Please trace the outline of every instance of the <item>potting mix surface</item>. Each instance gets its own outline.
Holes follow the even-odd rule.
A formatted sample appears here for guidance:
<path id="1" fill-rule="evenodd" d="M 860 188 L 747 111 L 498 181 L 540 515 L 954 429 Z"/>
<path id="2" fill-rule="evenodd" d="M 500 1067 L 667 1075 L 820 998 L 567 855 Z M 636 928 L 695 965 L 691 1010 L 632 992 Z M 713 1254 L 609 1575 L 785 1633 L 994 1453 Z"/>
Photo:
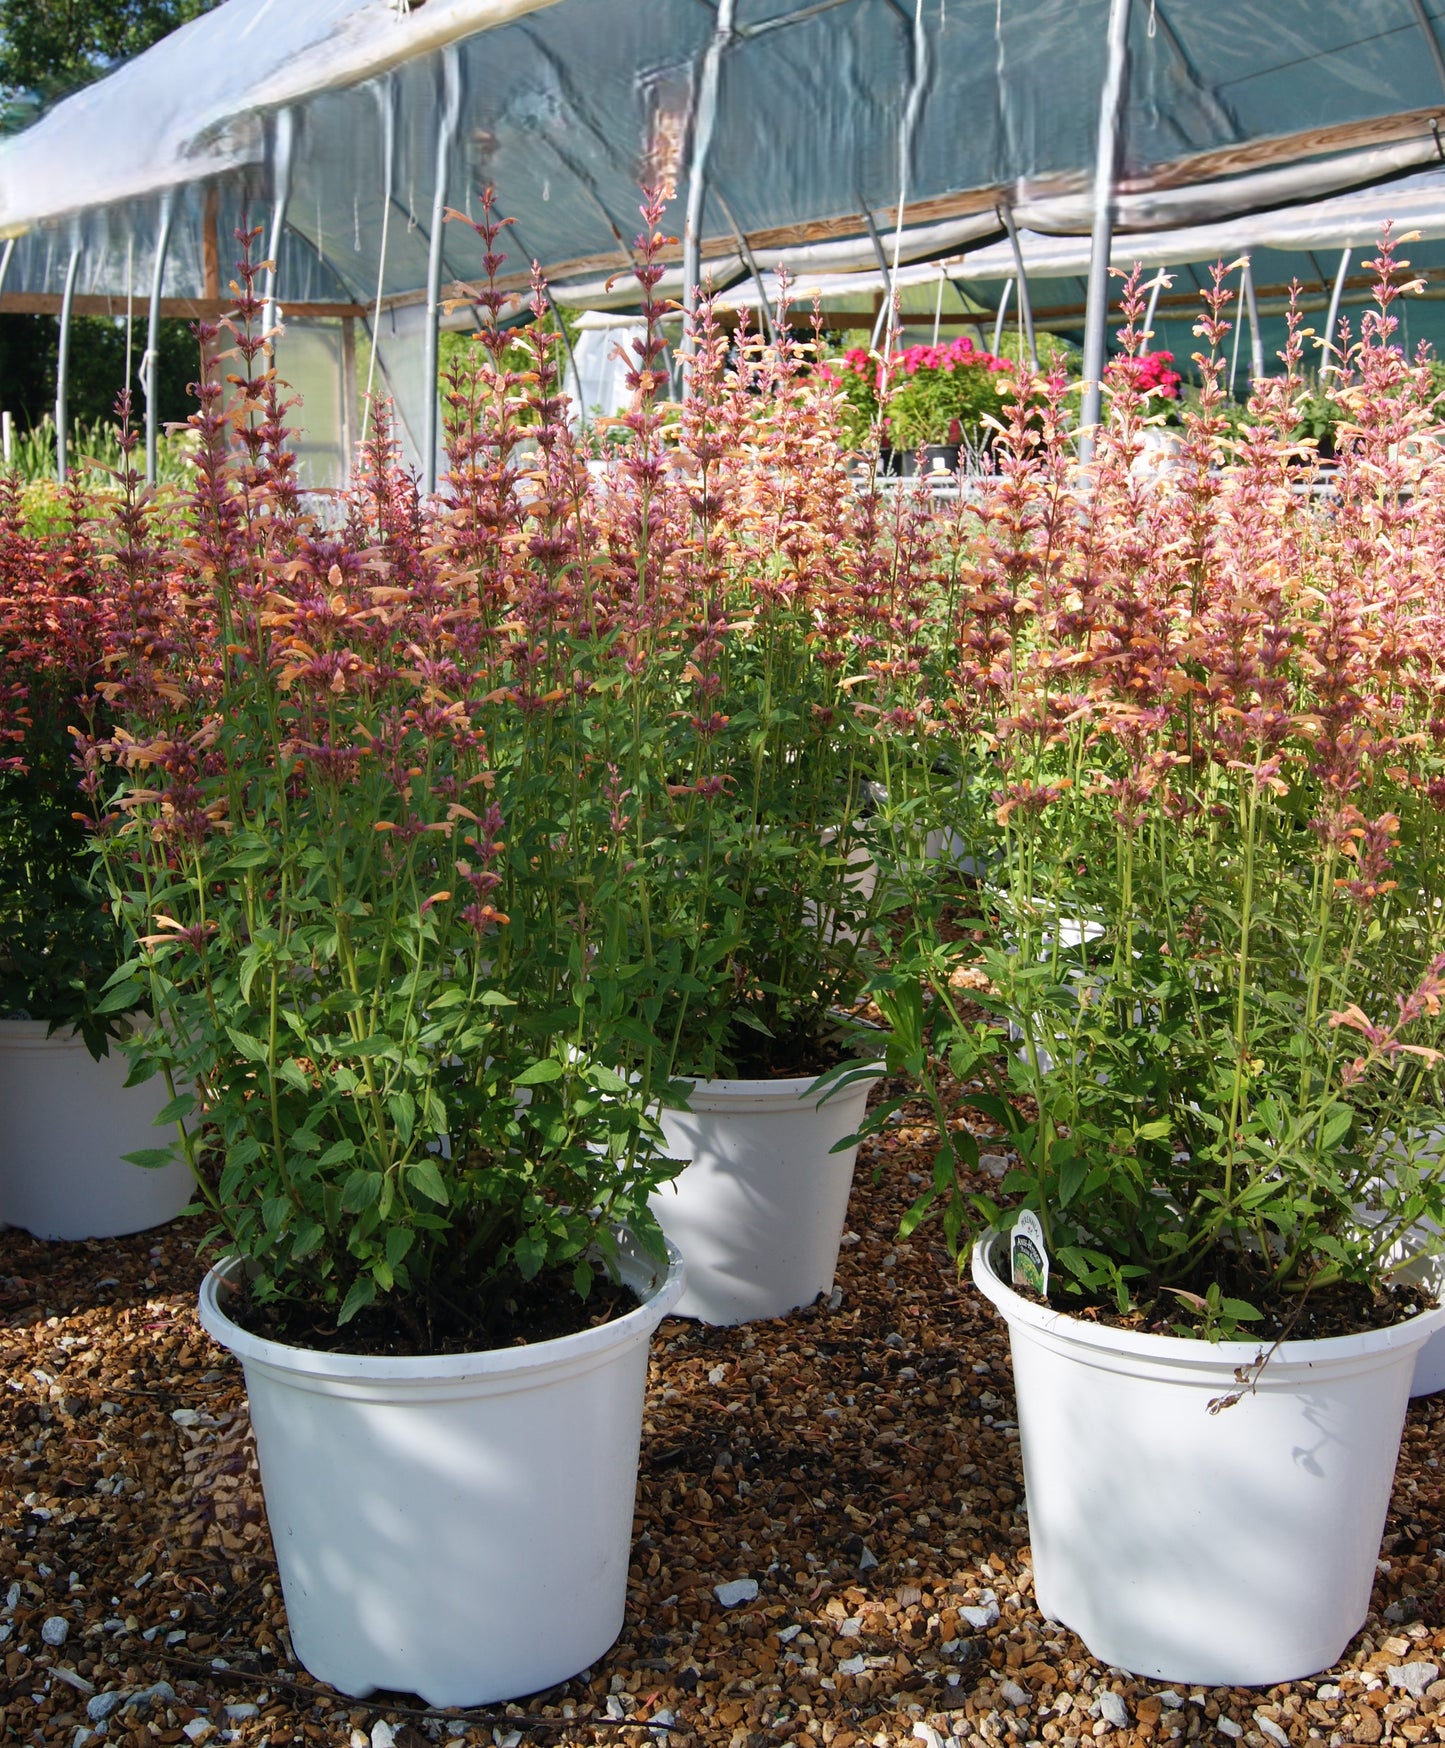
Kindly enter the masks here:
<path id="1" fill-rule="evenodd" d="M 607 1658 L 560 1688 L 478 1712 L 439 1712 L 404 1694 L 350 1700 L 310 1678 L 292 1657 L 253 1457 L 239 1367 L 201 1332 L 195 1318 L 197 1222 L 117 1241 L 51 1245 L 0 1231 L 0 1330 L 7 1382 L 0 1394 L 0 1742 L 78 1747 L 319 1742 L 349 1748 L 598 1743 L 665 1748 L 855 1748 L 904 1744 L 1141 1742 L 1405 1744 L 1445 1741 L 1445 1398 L 1411 1406 L 1369 1619 L 1335 1670 L 1268 1690 L 1173 1688 L 1099 1666 L 1072 1633 L 1045 1622 L 1034 1607 L 1006 1332 L 929 1231 L 895 1239 L 934 1143 L 905 1119 L 861 1154 L 833 1298 L 780 1320 L 723 1331 L 668 1319 L 654 1341 L 626 1627 Z"/>

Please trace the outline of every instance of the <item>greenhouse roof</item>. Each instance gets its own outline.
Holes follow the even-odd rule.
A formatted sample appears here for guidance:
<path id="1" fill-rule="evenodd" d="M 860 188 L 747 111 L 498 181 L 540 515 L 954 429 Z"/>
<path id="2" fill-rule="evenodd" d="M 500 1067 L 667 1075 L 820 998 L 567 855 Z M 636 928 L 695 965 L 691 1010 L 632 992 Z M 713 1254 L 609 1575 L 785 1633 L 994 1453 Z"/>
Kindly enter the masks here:
<path id="1" fill-rule="evenodd" d="M 696 215 L 702 253 L 722 279 L 745 270 L 741 239 L 764 268 L 786 259 L 799 271 L 931 258 L 1001 234 L 1000 207 L 1041 235 L 1087 232 L 1109 0 L 581 0 L 228 0 L 0 146 L 0 232 L 19 237 L 54 228 L 87 244 L 77 286 L 83 295 L 121 292 L 123 231 L 143 256 L 154 237 L 157 200 L 168 189 L 220 186 L 229 208 L 265 208 L 286 183 L 288 227 L 316 259 L 310 289 L 361 305 L 381 295 L 408 300 L 424 287 L 439 145 L 452 204 L 488 181 L 521 224 L 513 254 L 538 258 L 557 279 L 602 280 L 627 264 L 639 181 L 652 178 L 687 192 L 705 159 L 706 191 Z M 1119 225 L 1132 230 L 1199 223 L 1363 184 L 1438 159 L 1445 106 L 1445 0 L 1220 0 L 1208 7 L 1134 0 Z M 57 292 L 69 251 L 27 246 L 16 255 L 10 290 Z M 193 295 L 203 292 L 205 202 L 181 199 L 179 256 Z M 445 234 L 444 277 L 474 279 L 481 251 L 470 231 L 454 224 Z M 439 142 L 438 122 L 452 104 L 456 126 Z"/>

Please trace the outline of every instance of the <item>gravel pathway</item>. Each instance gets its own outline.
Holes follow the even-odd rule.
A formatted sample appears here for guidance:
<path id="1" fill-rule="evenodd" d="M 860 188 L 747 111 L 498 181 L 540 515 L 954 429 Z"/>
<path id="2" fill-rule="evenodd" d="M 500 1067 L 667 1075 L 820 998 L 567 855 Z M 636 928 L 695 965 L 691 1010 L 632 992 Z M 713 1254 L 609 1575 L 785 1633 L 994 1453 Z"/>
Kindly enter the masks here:
<path id="1" fill-rule="evenodd" d="M 470 1714 L 428 1712 L 407 1695 L 346 1702 L 293 1662 L 252 1459 L 238 1368 L 200 1332 L 192 1312 L 198 1275 L 191 1227 L 84 1245 L 47 1245 L 0 1231 L 0 1337 L 7 1381 L 0 1400 L 0 1742 L 72 1747 L 324 1743 L 349 1748 L 598 1743 L 665 1748 L 884 1748 L 904 1744 L 1129 1742 L 1405 1744 L 1445 1741 L 1445 1399 L 1412 1408 L 1369 1622 L 1335 1671 L 1270 1690 L 1168 1690 L 1096 1664 L 1074 1637 L 1034 1611 L 1006 1335 L 930 1234 L 894 1239 L 928 1135 L 899 1126 L 862 1158 L 833 1300 L 779 1321 L 726 1332 L 668 1320 L 655 1341 L 627 1625 L 617 1647 L 586 1676 L 518 1705 Z"/>

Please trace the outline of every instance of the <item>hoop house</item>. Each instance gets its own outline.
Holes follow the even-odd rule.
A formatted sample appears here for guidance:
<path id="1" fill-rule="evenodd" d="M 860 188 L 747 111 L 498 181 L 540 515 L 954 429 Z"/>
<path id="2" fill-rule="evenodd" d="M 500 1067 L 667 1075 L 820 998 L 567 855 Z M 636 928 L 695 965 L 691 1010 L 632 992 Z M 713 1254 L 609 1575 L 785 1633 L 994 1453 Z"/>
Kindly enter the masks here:
<path id="1" fill-rule="evenodd" d="M 1445 91 L 1440 0 L 1386 0 L 1367 10 L 1343 0 L 1225 0 L 1204 9 L 1169 0 L 478 0 L 228 0 L 0 146 L 4 309 L 212 316 L 225 310 L 232 233 L 244 215 L 264 228 L 280 318 L 279 367 L 307 395 L 306 461 L 315 482 L 336 478 L 357 429 L 357 329 L 369 329 L 413 459 L 434 479 L 437 443 L 436 334 L 446 303 L 481 273 L 476 237 L 441 217 L 488 182 L 516 218 L 509 268 L 539 260 L 562 303 L 625 301 L 608 279 L 627 270 L 639 182 L 675 190 L 672 225 L 681 240 L 665 290 L 687 303 L 698 280 L 742 285 L 781 265 L 797 276 L 867 268 L 890 288 L 904 269 L 974 249 L 1030 253 L 1040 237 L 1089 237 L 1086 329 L 1099 356 L 1111 226 L 1134 232 L 1207 224 L 1364 186 L 1440 160 Z M 966 255 L 960 277 L 990 283 Z"/>

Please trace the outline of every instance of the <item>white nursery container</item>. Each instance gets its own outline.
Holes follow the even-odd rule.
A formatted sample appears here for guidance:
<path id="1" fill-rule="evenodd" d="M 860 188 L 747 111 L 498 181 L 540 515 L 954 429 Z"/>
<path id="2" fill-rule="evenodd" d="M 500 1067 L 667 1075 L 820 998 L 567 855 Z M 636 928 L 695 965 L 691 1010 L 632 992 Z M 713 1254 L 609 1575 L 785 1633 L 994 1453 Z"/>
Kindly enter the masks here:
<path id="1" fill-rule="evenodd" d="M 200 1321 L 243 1365 L 268 1517 L 295 1654 L 311 1674 L 352 1696 L 382 1688 L 414 1692 L 434 1707 L 486 1705 L 545 1690 L 584 1669 L 609 1650 L 623 1624 L 650 1335 L 682 1291 L 682 1263 L 674 1252 L 665 1271 L 624 1242 L 625 1277 L 646 1300 L 614 1322 L 539 1344 L 454 1356 L 399 1358 L 334 1354 L 292 1347 L 251 1335 L 224 1314 L 225 1271 L 210 1273 L 200 1291 Z"/>
<path id="2" fill-rule="evenodd" d="M 19 1227 L 42 1239 L 73 1240 L 119 1236 L 165 1223 L 187 1206 L 196 1184 L 183 1161 L 153 1170 L 126 1162 L 124 1154 L 164 1145 L 171 1133 L 154 1127 L 154 1119 L 170 1098 L 163 1076 L 126 1088 L 129 1061 L 116 1045 L 98 1062 L 77 1033 L 48 1035 L 44 1021 L 0 1021 L 0 1223 Z"/>
<path id="3" fill-rule="evenodd" d="M 687 1260 L 687 1286 L 677 1306 L 678 1314 L 720 1326 L 773 1317 L 807 1304 L 832 1288 L 854 1169 L 856 1146 L 834 1154 L 831 1148 L 861 1124 L 868 1094 L 883 1065 L 871 1064 L 830 1097 L 812 1079 L 694 1081 L 689 1111 L 661 1110 L 666 1157 L 691 1161 L 680 1174 L 655 1192 L 650 1205 L 665 1233 Z"/>
<path id="4" fill-rule="evenodd" d="M 1271 1685 L 1326 1669 L 1338 1660 L 1367 1613 L 1417 1351 L 1445 1321 L 1444 1307 L 1390 1328 L 1340 1338 L 1282 1343 L 1268 1360 L 1254 1392 L 1212 1414 L 1208 1405 L 1239 1390 L 1235 1369 L 1255 1366 L 1261 1344 L 1184 1339 L 1119 1330 L 1062 1314 L 1012 1292 L 990 1265 L 990 1234 L 973 1249 L 973 1279 L 1009 1324 L 1037 1602 L 1042 1614 L 1075 1630 L 1098 1661 L 1154 1679 L 1205 1686 Z"/>

